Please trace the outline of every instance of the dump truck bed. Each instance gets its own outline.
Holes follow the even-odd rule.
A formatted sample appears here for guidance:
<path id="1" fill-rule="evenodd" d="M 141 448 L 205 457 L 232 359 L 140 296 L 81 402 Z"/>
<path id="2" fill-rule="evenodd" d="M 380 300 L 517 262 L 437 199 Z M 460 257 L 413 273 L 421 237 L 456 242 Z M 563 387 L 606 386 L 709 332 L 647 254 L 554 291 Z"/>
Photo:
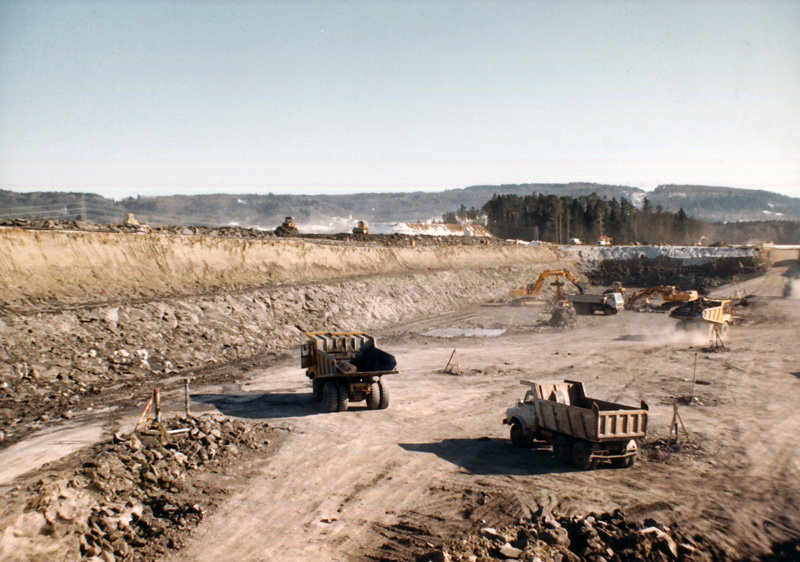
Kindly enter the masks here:
<path id="1" fill-rule="evenodd" d="M 574 381 L 543 383 L 523 381 L 532 388 L 533 392 L 529 394 L 532 398 L 540 428 L 568 435 L 591 442 L 598 443 L 626 439 L 643 438 L 646 434 L 648 415 L 647 407 L 644 403 L 638 408 L 586 397 L 582 383 Z"/>
<path id="2" fill-rule="evenodd" d="M 374 337 L 364 333 L 313 332 L 307 334 L 309 339 L 301 348 L 301 364 L 303 368 L 311 369 L 317 378 L 341 376 L 356 376 L 369 375 L 373 376 L 393 374 L 397 373 L 395 357 L 377 348 Z"/>

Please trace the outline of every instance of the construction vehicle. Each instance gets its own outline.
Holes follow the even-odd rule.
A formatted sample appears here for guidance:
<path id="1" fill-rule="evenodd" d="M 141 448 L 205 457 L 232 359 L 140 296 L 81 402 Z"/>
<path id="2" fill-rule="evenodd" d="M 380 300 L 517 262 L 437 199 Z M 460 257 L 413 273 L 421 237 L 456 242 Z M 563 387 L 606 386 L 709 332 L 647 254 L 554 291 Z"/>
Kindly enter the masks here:
<path id="1" fill-rule="evenodd" d="M 591 294 L 567 295 L 567 299 L 574 308 L 577 314 L 582 315 L 591 315 L 597 312 L 601 312 L 605 315 L 610 315 L 615 314 L 624 309 L 625 305 L 622 293 L 613 291 L 607 291 L 602 294 Z"/>
<path id="2" fill-rule="evenodd" d="M 629 467 L 634 464 L 638 448 L 636 440 L 646 437 L 649 408 L 643 400 L 638 408 L 586 397 L 582 382 L 567 380 L 560 382 L 537 382 L 521 380 L 521 384 L 529 388 L 523 399 L 507 410 L 503 423 L 510 426 L 510 438 L 513 445 L 520 447 L 531 447 L 536 440 L 552 443 L 554 457 L 566 462 L 570 461 L 581 470 L 593 469 L 601 462 L 608 462 L 617 467 Z"/>
<path id="3" fill-rule="evenodd" d="M 315 401 L 322 402 L 327 412 L 346 411 L 351 402 L 366 401 L 367 409 L 386 409 L 389 404 L 389 392 L 383 379 L 385 375 L 396 374 L 396 360 L 393 356 L 377 348 L 375 338 L 365 333 L 312 332 L 306 334 L 308 341 L 301 346 L 301 367 L 306 369 L 306 374 L 311 380 Z"/>
<path id="4" fill-rule="evenodd" d="M 656 286 L 633 292 L 629 298 L 627 306 L 634 309 L 639 300 L 644 298 L 644 304 L 648 304 L 650 295 L 660 295 L 663 302 L 661 306 L 664 308 L 671 308 L 685 302 L 695 301 L 699 298 L 699 294 L 696 290 L 678 291 L 675 286 Z"/>
<path id="5" fill-rule="evenodd" d="M 700 298 L 680 305 L 670 313 L 670 317 L 677 319 L 681 328 L 688 328 L 703 321 L 709 324 L 709 336 L 715 339 L 727 335 L 729 327 L 736 319 L 735 310 L 732 299 L 719 299 Z"/>
<path id="6" fill-rule="evenodd" d="M 124 219 L 123 224 L 124 226 L 134 228 L 136 233 L 146 233 L 150 231 L 150 227 L 147 223 L 142 223 L 136 219 L 133 213 L 127 213 L 126 219 Z"/>
<path id="7" fill-rule="evenodd" d="M 286 216 L 284 223 L 275 229 L 275 234 L 281 236 L 289 236 L 298 234 L 299 230 L 294 221 L 294 218 L 291 216 Z"/>
<path id="8" fill-rule="evenodd" d="M 558 277 L 557 281 L 552 284 L 556 287 L 556 294 L 555 301 L 563 300 L 562 289 L 564 282 L 559 279 L 565 277 L 576 287 L 580 294 L 584 294 L 584 289 L 578 277 L 566 269 L 554 269 L 547 270 L 540 274 L 536 282 L 523 287 L 515 288 L 510 291 L 510 296 L 515 297 L 536 297 L 540 295 L 544 281 L 550 277 Z"/>
<path id="9" fill-rule="evenodd" d="M 365 234 L 363 235 L 369 234 L 369 227 L 367 221 L 359 220 L 356 227 L 353 228 L 353 234 Z"/>

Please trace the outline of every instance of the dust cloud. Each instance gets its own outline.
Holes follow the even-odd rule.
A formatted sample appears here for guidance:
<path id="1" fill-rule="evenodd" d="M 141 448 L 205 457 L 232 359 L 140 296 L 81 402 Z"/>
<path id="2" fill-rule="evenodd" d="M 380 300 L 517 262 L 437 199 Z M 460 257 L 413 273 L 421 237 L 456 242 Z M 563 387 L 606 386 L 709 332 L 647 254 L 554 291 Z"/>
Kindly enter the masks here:
<path id="1" fill-rule="evenodd" d="M 794 278 L 796 279 L 789 279 L 786 284 L 784 288 L 784 297 L 792 299 L 800 299 L 800 279 Z"/>
<path id="2" fill-rule="evenodd" d="M 666 345 L 679 345 L 702 346 L 708 344 L 710 336 L 708 323 L 703 322 L 691 323 L 687 325 L 680 326 L 677 321 L 670 320 L 670 323 L 661 326 L 656 328 L 641 330 L 636 335 L 630 336 L 624 336 L 624 339 L 651 344 L 655 346 Z"/>

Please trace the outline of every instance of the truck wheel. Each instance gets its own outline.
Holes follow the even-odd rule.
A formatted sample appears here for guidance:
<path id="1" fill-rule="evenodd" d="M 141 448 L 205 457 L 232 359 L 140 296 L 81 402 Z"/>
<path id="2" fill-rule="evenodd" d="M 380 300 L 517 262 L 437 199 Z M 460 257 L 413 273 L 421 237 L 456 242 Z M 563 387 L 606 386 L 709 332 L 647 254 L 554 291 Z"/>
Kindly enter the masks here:
<path id="1" fill-rule="evenodd" d="M 514 446 L 522 448 L 529 448 L 532 444 L 532 440 L 526 436 L 522 424 L 518 421 L 514 421 L 510 429 L 510 440 Z"/>
<path id="2" fill-rule="evenodd" d="M 572 448 L 570 439 L 562 435 L 558 435 L 553 442 L 553 454 L 555 458 L 563 462 L 569 462 Z"/>
<path id="3" fill-rule="evenodd" d="M 587 442 L 580 441 L 573 446 L 571 455 L 573 464 L 577 467 L 583 470 L 587 470 L 595 468 L 598 463 L 597 459 L 591 459 L 591 447 Z"/>
<path id="4" fill-rule="evenodd" d="M 380 391 L 379 409 L 384 409 L 388 408 L 389 404 L 389 398 L 390 398 L 388 389 L 386 385 L 383 380 L 379 380 L 378 384 Z"/>
<path id="5" fill-rule="evenodd" d="M 322 385 L 318 379 L 314 375 L 312 378 L 312 389 L 314 398 L 317 402 L 321 402 L 324 398 Z"/>
<path id="6" fill-rule="evenodd" d="M 337 407 L 338 411 L 347 411 L 349 404 L 349 388 L 348 383 L 346 379 L 343 378 L 338 381 L 338 405 Z"/>
<path id="7" fill-rule="evenodd" d="M 380 408 L 380 401 L 381 395 L 380 386 L 378 382 L 374 382 L 370 384 L 370 388 L 369 393 L 366 400 L 367 404 L 367 408 L 372 410 Z"/>
<path id="8" fill-rule="evenodd" d="M 338 396 L 338 388 L 336 382 L 332 380 L 328 380 L 323 383 L 323 400 L 326 412 L 336 412 L 338 408 L 339 397 Z"/>
<path id="9" fill-rule="evenodd" d="M 719 332 L 720 336 L 727 336 L 729 326 L 728 322 L 722 322 L 721 326 L 719 328 Z"/>

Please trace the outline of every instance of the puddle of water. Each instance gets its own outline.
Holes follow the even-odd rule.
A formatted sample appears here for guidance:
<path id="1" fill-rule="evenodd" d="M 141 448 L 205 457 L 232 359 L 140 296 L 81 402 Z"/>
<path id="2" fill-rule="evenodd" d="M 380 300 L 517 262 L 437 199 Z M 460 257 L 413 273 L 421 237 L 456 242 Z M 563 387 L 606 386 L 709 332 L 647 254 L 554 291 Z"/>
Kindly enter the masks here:
<path id="1" fill-rule="evenodd" d="M 447 338 L 462 337 L 496 337 L 501 335 L 506 332 L 506 329 L 493 329 L 471 328 L 442 328 L 432 330 L 422 333 L 422 336 Z"/>

